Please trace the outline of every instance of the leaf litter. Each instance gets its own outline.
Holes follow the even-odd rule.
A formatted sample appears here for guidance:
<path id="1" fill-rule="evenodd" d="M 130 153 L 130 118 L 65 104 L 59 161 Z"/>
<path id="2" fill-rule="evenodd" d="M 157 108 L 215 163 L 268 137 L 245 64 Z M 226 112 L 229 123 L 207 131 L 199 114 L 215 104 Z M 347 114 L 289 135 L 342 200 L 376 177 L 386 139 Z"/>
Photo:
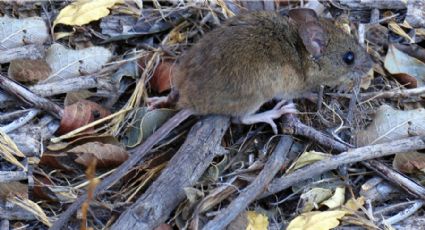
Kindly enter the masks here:
<path id="1" fill-rule="evenodd" d="M 16 218 L 3 218 L 13 227 L 25 225 L 30 229 L 47 229 L 76 196 L 93 191 L 97 184 L 133 153 L 131 148 L 141 143 L 175 112 L 170 109 L 147 111 L 145 101 L 149 97 L 166 95 L 171 89 L 172 66 L 179 56 L 207 32 L 233 15 L 256 9 L 269 9 L 284 10 L 300 6 L 300 3 L 287 1 L 229 1 L 193 2 L 167 1 L 80 1 L 71 2 L 1 2 L 0 7 L 0 50 L 5 51 L 30 45 L 42 45 L 45 56 L 40 60 L 31 60 L 31 53 L 25 53 L 2 65 L 2 74 L 28 85 L 36 86 L 51 83 L 59 89 L 47 98 L 62 106 L 64 112 L 61 122 L 44 112 L 9 133 L 3 132 L 1 127 L 15 120 L 13 113 L 28 105 L 0 91 L 1 108 L 0 117 L 0 168 L 0 187 L 13 188 L 13 173 L 24 173 L 26 180 L 20 179 L 20 189 L 3 189 L 8 193 L 0 198 L 6 206 L 0 205 L 0 210 L 5 213 L 16 211 Z M 358 162 L 299 183 L 271 197 L 253 202 L 227 229 L 329 229 L 341 226 L 381 229 L 389 226 L 384 220 L 405 209 L 393 209 L 384 216 L 366 211 L 361 191 L 367 184 L 371 188 L 382 184 L 382 179 L 374 184 L 377 174 Z M 326 89 L 321 98 L 317 93 L 309 100 L 299 100 L 300 121 L 340 141 L 362 146 L 388 142 L 415 135 L 423 135 L 423 95 L 405 93 L 402 97 L 376 97 L 362 102 L 358 100 L 354 109 L 348 106 L 352 88 Z M 186 228 L 202 221 L 207 221 L 233 200 L 258 174 L 268 157 L 266 153 L 278 142 L 264 126 L 241 127 L 234 124 L 227 132 L 222 142 L 228 153 L 215 159 L 198 183 L 185 189 L 187 197 L 157 229 Z M 424 87 L 425 65 L 423 61 L 425 31 L 420 3 L 398 1 L 404 8 L 380 8 L 379 22 L 366 27 L 365 43 L 377 63 L 359 93 L 382 93 L 393 90 L 419 89 Z M 69 228 L 76 229 L 82 224 L 95 229 L 111 226 L 117 215 L 143 194 L 161 173 L 184 140 L 187 131 L 196 117 L 171 133 L 167 139 L 154 149 L 152 157 L 133 168 L 127 175 L 98 197 L 89 197 L 90 209 L 86 204 L 82 210 L 83 218 L 72 217 Z M 302 170 L 306 165 L 332 158 L 336 151 L 314 140 L 294 136 L 295 142 L 289 161 L 278 175 L 283 176 L 293 171 Z M 424 177 L 423 152 L 416 151 L 378 159 L 407 174 L 410 180 L 421 182 Z M 329 17 L 346 16 L 352 22 L 368 23 L 371 8 L 350 4 L 354 0 L 323 4 Z M 390 208 L 413 197 L 389 183 L 386 187 L 391 195 L 383 202 L 371 196 L 366 197 L 373 210 Z M 91 76 L 96 76 L 97 85 L 89 89 L 66 89 L 67 80 L 83 81 Z M 416 216 L 404 216 L 398 224 L 408 229 Z M 20 145 L 27 140 L 38 140 L 26 143 L 33 148 Z M 354 113 L 353 120 L 346 119 L 349 112 Z M 183 181 L 188 175 L 175 175 Z M 347 30 L 351 28 L 348 23 L 342 26 Z M 28 197 L 27 190 L 35 195 Z M 85 166 L 90 168 L 85 176 Z M 10 175 L 7 181 L 2 175 Z M 349 15 L 347 9 L 355 10 Z M 378 10 L 379 4 L 372 7 Z"/>

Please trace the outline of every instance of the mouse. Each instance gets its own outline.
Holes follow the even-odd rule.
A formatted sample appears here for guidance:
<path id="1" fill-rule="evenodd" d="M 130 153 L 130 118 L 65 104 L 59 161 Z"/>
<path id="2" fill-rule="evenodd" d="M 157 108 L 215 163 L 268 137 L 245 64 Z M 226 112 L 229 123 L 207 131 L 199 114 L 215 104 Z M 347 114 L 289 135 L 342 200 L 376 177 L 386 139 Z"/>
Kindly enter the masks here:
<path id="1" fill-rule="evenodd" d="M 203 115 L 214 114 L 230 116 L 234 122 L 243 124 L 268 123 L 276 135 L 277 127 L 273 120 L 279 118 L 284 114 L 298 112 L 292 103 L 285 105 L 285 101 L 298 98 L 318 88 L 322 85 L 335 86 L 351 81 L 355 78 L 363 76 L 372 66 L 372 60 L 364 48 L 351 36 L 338 27 L 333 20 L 318 17 L 314 10 L 306 8 L 298 8 L 289 10 L 287 17 L 272 11 L 257 11 L 235 16 L 229 19 L 222 25 L 206 34 L 179 59 L 173 71 L 173 87 L 168 97 L 159 99 L 151 98 L 149 102 L 153 107 L 159 104 L 175 104 L 179 110 L 190 110 L 192 115 Z M 273 109 L 260 113 L 256 113 L 263 104 L 274 99 L 280 100 Z"/>
<path id="2" fill-rule="evenodd" d="M 166 104 L 173 104 L 180 110 L 149 137 L 138 147 L 139 151 L 135 153 L 113 173 L 98 185 L 94 195 L 121 177 L 149 151 L 154 145 L 162 140 L 176 127 L 192 115 L 207 115 L 214 114 L 232 117 L 233 121 L 248 124 L 263 122 L 270 124 L 276 134 L 277 128 L 273 120 L 287 113 L 297 112 L 293 104 L 284 104 L 289 100 L 299 98 L 305 94 L 313 91 L 321 85 L 334 86 L 348 82 L 364 75 L 369 71 L 373 63 L 366 51 L 354 38 L 335 25 L 334 20 L 318 17 L 314 10 L 305 8 L 290 9 L 286 16 L 270 11 L 256 11 L 234 16 L 205 35 L 182 55 L 173 69 L 173 88 L 167 97 L 150 98 L 148 102 L 151 108 Z M 77 199 L 55 223 L 52 229 L 58 229 L 69 216 L 78 209 L 84 197 Z M 272 99 L 281 100 L 270 110 L 256 113 L 261 106 Z"/>

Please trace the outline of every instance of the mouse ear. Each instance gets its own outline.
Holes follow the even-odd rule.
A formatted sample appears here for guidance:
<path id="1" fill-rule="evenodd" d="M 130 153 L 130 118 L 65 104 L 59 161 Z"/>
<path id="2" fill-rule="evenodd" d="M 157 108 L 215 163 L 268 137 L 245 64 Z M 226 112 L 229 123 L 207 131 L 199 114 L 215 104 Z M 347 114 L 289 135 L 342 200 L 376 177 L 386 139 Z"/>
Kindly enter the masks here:
<path id="1" fill-rule="evenodd" d="M 307 8 L 297 8 L 295 9 L 291 9 L 288 13 L 290 19 L 294 21 L 297 26 L 297 30 L 299 35 L 302 40 L 305 47 L 310 54 L 316 59 L 320 57 L 323 53 L 325 49 L 327 39 L 325 30 L 323 28 L 319 23 L 319 19 L 317 15 L 314 10 Z"/>

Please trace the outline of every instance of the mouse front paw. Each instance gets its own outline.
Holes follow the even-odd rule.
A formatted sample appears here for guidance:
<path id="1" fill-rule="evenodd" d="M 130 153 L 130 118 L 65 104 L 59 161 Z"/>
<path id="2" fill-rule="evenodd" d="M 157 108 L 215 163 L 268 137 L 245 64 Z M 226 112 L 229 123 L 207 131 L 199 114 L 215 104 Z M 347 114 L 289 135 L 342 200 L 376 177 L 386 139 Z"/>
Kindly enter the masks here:
<path id="1" fill-rule="evenodd" d="M 238 118 L 237 122 L 244 124 L 253 124 L 263 122 L 263 123 L 267 123 L 271 126 L 274 133 L 277 134 L 278 132 L 276 122 L 275 124 L 274 119 L 280 118 L 283 114 L 293 113 L 297 113 L 298 111 L 296 108 L 294 103 L 290 103 L 285 105 L 285 101 L 280 101 L 275 105 L 273 109 L 259 113 L 255 114 L 249 114 Z"/>
<path id="2" fill-rule="evenodd" d="M 146 99 L 146 102 L 148 110 L 152 110 L 160 108 L 163 108 L 169 106 L 170 104 L 168 97 L 169 96 L 163 96 L 159 97 L 150 97 Z"/>

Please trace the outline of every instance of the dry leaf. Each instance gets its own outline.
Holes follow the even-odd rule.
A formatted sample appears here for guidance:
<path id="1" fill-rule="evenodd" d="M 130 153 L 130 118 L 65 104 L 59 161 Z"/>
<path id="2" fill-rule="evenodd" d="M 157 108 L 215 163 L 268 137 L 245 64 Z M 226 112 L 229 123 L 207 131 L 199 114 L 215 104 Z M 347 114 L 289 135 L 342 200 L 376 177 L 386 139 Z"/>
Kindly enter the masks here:
<path id="1" fill-rule="evenodd" d="M 267 230 L 268 228 L 269 220 L 268 222 L 268 217 L 260 213 L 259 213 L 252 211 L 248 211 L 246 212 L 248 223 L 246 230 Z"/>
<path id="2" fill-rule="evenodd" d="M 425 109 L 422 108 L 413 110 L 403 111 L 394 109 L 388 105 L 382 105 L 377 111 L 374 119 L 372 123 L 364 130 L 359 131 L 356 136 L 357 138 L 357 145 L 362 146 L 370 144 L 375 144 L 382 143 L 403 138 L 408 137 L 412 134 L 419 135 L 425 135 Z"/>
<path id="3" fill-rule="evenodd" d="M 4 182 L 0 183 L 0 198 L 2 198 L 1 200 L 8 198 L 6 197 L 11 197 L 15 195 L 18 195 L 22 197 L 28 197 L 28 185 L 23 184 L 19 182 L 13 181 L 15 182 Z"/>
<path id="4" fill-rule="evenodd" d="M 44 81 L 44 83 L 48 82 L 59 81 L 83 75 L 88 75 L 96 72 L 100 70 L 104 64 L 108 62 L 112 56 L 112 54 L 108 49 L 101 47 L 97 46 L 79 50 L 68 49 L 63 46 L 59 44 L 55 43 L 48 50 L 46 56 L 46 61 L 52 69 L 52 73 L 47 80 Z"/>
<path id="5" fill-rule="evenodd" d="M 302 211 L 300 212 L 308 212 L 318 207 L 318 203 L 319 204 L 325 200 L 332 196 L 332 190 L 323 188 L 316 187 L 311 189 L 300 196 L 300 200 L 302 201 Z"/>
<path id="6" fill-rule="evenodd" d="M 74 160 L 66 154 L 64 153 L 52 153 L 48 151 L 44 153 L 43 154 L 38 165 L 47 166 L 54 169 L 59 169 L 63 171 L 68 173 L 73 172 L 75 171 L 73 166 L 75 166 L 72 161 Z"/>
<path id="7" fill-rule="evenodd" d="M 86 143 L 82 145 L 77 146 L 69 150 L 68 149 L 68 153 L 74 153 L 78 155 L 78 158 L 74 161 L 87 167 L 88 167 L 93 160 L 97 158 L 97 167 L 115 167 L 127 160 L 129 156 L 126 150 L 119 146 L 97 142 L 89 142 L 91 143 Z"/>
<path id="8" fill-rule="evenodd" d="M 313 151 L 307 151 L 309 152 L 305 152 L 288 168 L 287 173 L 295 171 L 295 170 L 305 166 L 313 163 L 320 160 L 326 159 L 332 156 L 333 155 L 329 154 Z"/>
<path id="9" fill-rule="evenodd" d="M 64 105 L 67 106 L 71 105 L 80 101 L 88 98 L 96 94 L 88 90 L 79 90 L 81 91 L 71 92 L 67 93 L 64 101 Z"/>
<path id="10" fill-rule="evenodd" d="M 321 205 L 325 205 L 326 206 L 330 209 L 333 209 L 339 207 L 343 205 L 345 200 L 345 187 L 337 187 L 333 196 L 329 199 L 321 203 Z"/>
<path id="11" fill-rule="evenodd" d="M 350 211 L 356 211 L 360 209 L 360 208 L 364 206 L 365 202 L 365 198 L 362 196 L 361 196 L 356 199 L 354 198 L 349 199 L 344 205 L 344 207 Z"/>
<path id="12" fill-rule="evenodd" d="M 164 123 L 172 116 L 175 114 L 175 111 L 170 109 L 160 109 L 149 111 L 145 108 L 139 108 L 134 116 L 135 121 L 131 124 L 125 134 L 126 139 L 124 140 L 127 147 L 133 147 L 139 144 L 148 137 Z"/>
<path id="13" fill-rule="evenodd" d="M 18 59 L 10 62 L 8 73 L 9 77 L 19 82 L 28 83 L 35 83 L 42 80 L 46 79 L 51 73 L 51 68 L 44 59 L 30 60 L 32 59 Z"/>
<path id="14" fill-rule="evenodd" d="M 22 197 L 18 196 L 14 196 L 13 198 L 8 198 L 7 200 L 12 203 L 19 206 L 20 207 L 33 214 L 39 220 L 44 224 L 49 227 L 51 226 L 49 219 L 42 209 L 38 204 L 27 198 Z"/>
<path id="15" fill-rule="evenodd" d="M 99 19 L 108 15 L 110 12 L 109 8 L 117 4 L 124 4 L 124 0 L 103 0 L 99 1 L 87 0 L 78 0 L 78 1 L 71 3 L 61 10 L 53 23 L 53 27 L 58 24 L 73 25 L 80 26 Z"/>
<path id="16" fill-rule="evenodd" d="M 150 84 L 152 89 L 159 93 L 161 93 L 170 89 L 171 89 L 172 75 L 171 73 L 173 64 L 170 62 L 161 62 L 157 67 L 154 72 L 153 76 L 150 80 Z"/>
<path id="17" fill-rule="evenodd" d="M 409 153 L 397 154 L 394 158 L 393 163 L 393 167 L 398 170 L 405 173 L 410 173 L 425 172 L 425 154 L 417 152 L 407 152 Z"/>
<path id="18" fill-rule="evenodd" d="M 338 210 L 334 211 L 329 211 L 317 212 L 319 211 L 304 213 L 298 216 L 290 222 L 286 230 L 328 230 L 336 227 L 340 224 L 339 220 L 348 213 L 345 211 Z"/>
<path id="19" fill-rule="evenodd" d="M 387 70 L 393 75 L 402 74 L 408 75 L 412 77 L 417 81 L 416 85 L 421 86 L 425 85 L 425 64 L 419 60 L 404 53 L 399 50 L 392 45 L 390 45 L 388 51 L 387 56 L 386 54 L 384 65 Z"/>
<path id="20" fill-rule="evenodd" d="M 410 41 L 410 43 L 412 43 L 414 42 L 412 38 L 394 21 L 390 21 L 388 24 L 388 28 L 396 34 Z"/>
<path id="21" fill-rule="evenodd" d="M 16 159 L 15 156 L 21 157 L 25 157 L 25 156 L 18 148 L 11 138 L 5 133 L 0 129 L 0 157 L 1 157 L 5 160 L 21 168 L 26 172 L 27 168 Z"/>
<path id="22" fill-rule="evenodd" d="M 173 228 L 168 224 L 163 223 L 161 224 L 157 227 L 153 230 L 172 230 Z"/>
<path id="23" fill-rule="evenodd" d="M 57 131 L 60 135 L 66 133 L 90 123 L 91 122 L 107 116 L 111 113 L 109 111 L 98 104 L 87 100 L 81 100 L 79 102 L 66 107 L 65 106 L 63 117 L 62 117 L 59 130 Z"/>
<path id="24" fill-rule="evenodd" d="M 15 19 L 11 18 L 7 17 L 0 17 L 0 49 L 7 49 L 14 48 L 29 44 L 43 44 L 49 37 L 48 29 L 46 24 L 44 20 L 40 17 L 35 17 L 20 19 Z"/>

